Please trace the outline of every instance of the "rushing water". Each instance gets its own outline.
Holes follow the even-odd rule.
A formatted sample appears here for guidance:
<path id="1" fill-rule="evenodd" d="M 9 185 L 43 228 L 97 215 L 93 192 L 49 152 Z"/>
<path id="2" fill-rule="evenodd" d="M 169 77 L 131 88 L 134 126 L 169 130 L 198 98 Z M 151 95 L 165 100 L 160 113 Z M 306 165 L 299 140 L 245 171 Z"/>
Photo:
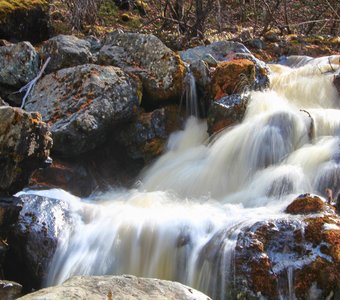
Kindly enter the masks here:
<path id="1" fill-rule="evenodd" d="M 74 225 L 64 231 L 50 269 L 47 285 L 58 284 L 75 274 L 132 274 L 140 276 L 176 280 L 199 289 L 216 299 L 224 299 L 232 271 L 232 257 L 238 233 L 243 226 L 252 224 L 256 221 L 283 216 L 282 210 L 299 193 L 311 192 L 323 194 L 326 188 L 331 188 L 336 195 L 340 188 L 339 142 L 340 121 L 339 96 L 332 83 L 333 77 L 328 59 L 311 61 L 299 68 L 272 65 L 271 90 L 264 92 L 252 92 L 250 102 L 243 122 L 222 132 L 211 141 L 207 135 L 205 122 L 192 118 L 188 120 L 185 130 L 174 134 L 169 138 L 167 152 L 142 174 L 140 181 L 134 190 L 117 190 L 89 199 L 82 200 L 60 191 L 48 191 L 48 196 L 67 198 L 70 204 Z M 289 282 L 289 298 L 293 297 L 292 285 L 293 269 L 288 266 L 287 271 Z M 340 66 L 334 65 L 335 70 Z"/>

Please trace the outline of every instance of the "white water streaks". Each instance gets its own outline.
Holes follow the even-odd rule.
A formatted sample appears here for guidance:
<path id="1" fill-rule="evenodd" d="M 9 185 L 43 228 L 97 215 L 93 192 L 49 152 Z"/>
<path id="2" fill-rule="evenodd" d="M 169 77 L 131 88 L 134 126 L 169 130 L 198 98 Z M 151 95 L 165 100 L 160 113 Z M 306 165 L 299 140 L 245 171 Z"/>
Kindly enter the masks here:
<path id="1" fill-rule="evenodd" d="M 339 143 L 339 96 L 332 82 L 332 75 L 319 70 L 331 71 L 326 59 L 319 60 L 317 68 L 308 64 L 298 69 L 272 65 L 271 90 L 263 92 L 253 92 L 243 122 L 222 132 L 210 142 L 207 134 L 205 122 L 190 118 L 184 131 L 177 132 L 169 138 L 167 152 L 142 174 L 141 183 L 136 190 L 114 191 L 86 201 L 69 197 L 75 220 L 73 228 L 66 228 L 60 241 L 50 269 L 48 285 L 57 284 L 76 274 L 131 274 L 139 276 L 176 280 L 205 292 L 215 299 L 225 299 L 232 269 L 232 259 L 237 236 L 242 227 L 253 224 L 257 221 L 283 216 L 282 211 L 297 194 L 309 192 L 322 194 L 328 186 L 336 195 L 340 190 Z M 294 267 L 294 262 L 286 266 L 291 289 Z M 289 290 L 289 296 L 293 298 L 293 291 Z"/>

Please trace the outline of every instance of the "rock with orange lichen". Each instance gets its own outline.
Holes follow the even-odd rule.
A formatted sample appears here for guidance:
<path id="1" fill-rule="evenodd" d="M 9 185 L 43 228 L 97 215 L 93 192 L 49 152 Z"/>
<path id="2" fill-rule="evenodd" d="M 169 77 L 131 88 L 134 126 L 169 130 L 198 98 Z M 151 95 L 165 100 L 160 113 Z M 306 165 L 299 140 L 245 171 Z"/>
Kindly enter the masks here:
<path id="1" fill-rule="evenodd" d="M 255 64 L 251 61 L 247 59 L 237 59 L 233 60 L 219 63 L 212 77 L 211 88 L 211 92 L 213 100 L 217 100 L 225 96 L 243 92 L 248 88 L 250 88 L 255 81 Z"/>
<path id="2" fill-rule="evenodd" d="M 183 82 L 185 74 L 185 68 L 184 64 L 178 55 L 163 44 L 155 35 L 148 34 L 113 32 L 108 35 L 105 44 L 99 53 L 99 63 L 107 65 L 114 65 L 122 68 L 129 73 L 137 75 L 141 80 L 143 84 L 143 100 L 147 106 L 158 106 L 160 102 L 168 100 L 177 99 L 181 97 L 183 88 Z"/>
<path id="3" fill-rule="evenodd" d="M 17 108 L 13 108 L 9 106 L 0 106 L 0 191 L 0 195 L 11 195 L 22 189 L 28 182 L 29 177 L 35 169 L 44 167 L 49 161 L 49 154 L 52 143 L 51 135 L 46 124 L 42 122 L 41 116 L 37 113 L 29 113 Z"/>
<path id="4" fill-rule="evenodd" d="M 308 195 L 303 195 L 294 201 L 288 210 L 300 215 L 298 216 L 289 215 L 285 218 L 267 221 L 262 221 L 243 229 L 238 238 L 235 250 L 235 279 L 231 294 L 238 299 L 259 299 L 278 299 L 296 297 L 296 299 L 308 299 L 313 296 L 320 300 L 329 297 L 338 297 L 340 293 L 340 217 L 335 213 L 333 208 L 317 197 Z M 311 203 L 319 203 L 314 207 Z"/>
<path id="5" fill-rule="evenodd" d="M 130 121 L 138 112 L 141 93 L 135 80 L 119 68 L 110 66 L 103 66 L 88 64 L 60 70 L 56 73 L 48 74 L 39 81 L 30 95 L 24 109 L 31 111 L 39 111 L 44 121 L 50 124 L 54 142 L 54 151 L 66 156 L 75 156 L 93 149 L 105 141 L 115 127 L 121 123 Z"/>
<path id="6" fill-rule="evenodd" d="M 320 198 L 317 196 L 313 196 L 309 194 L 305 194 L 300 196 L 296 199 L 287 207 L 286 212 L 290 214 L 302 214 L 319 213 L 323 211 L 327 208 L 325 201 Z"/>

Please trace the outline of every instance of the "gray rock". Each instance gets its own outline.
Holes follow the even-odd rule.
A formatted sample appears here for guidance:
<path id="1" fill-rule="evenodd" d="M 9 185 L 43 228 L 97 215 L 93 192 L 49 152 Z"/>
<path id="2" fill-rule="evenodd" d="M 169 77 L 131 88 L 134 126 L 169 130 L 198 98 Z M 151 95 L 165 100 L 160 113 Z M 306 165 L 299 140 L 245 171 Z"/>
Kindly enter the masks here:
<path id="1" fill-rule="evenodd" d="M 107 65 L 116 65 L 121 67 L 128 72 L 136 75 L 142 80 L 144 92 L 143 99 L 150 104 L 157 105 L 158 102 L 180 97 L 182 92 L 182 85 L 185 73 L 185 68 L 179 56 L 163 44 L 158 38 L 153 35 L 134 33 L 113 32 L 107 36 L 106 42 L 99 55 L 99 63 Z"/>
<path id="2" fill-rule="evenodd" d="M 18 108 L 14 108 L 7 106 L 0 106 L 0 191 L 0 195 L 10 195 L 22 189 L 27 184 L 29 177 L 34 170 L 45 166 L 49 158 L 49 152 L 52 145 L 51 135 L 46 124 L 42 122 L 41 117 L 38 113 L 28 113 Z"/>
<path id="3" fill-rule="evenodd" d="M 46 299 L 55 300 L 60 299 L 83 299 L 100 300 L 115 299 L 119 300 L 124 299 L 128 300 L 139 299 L 157 299 L 168 300 L 172 299 L 181 300 L 211 300 L 209 297 L 194 289 L 181 284 L 180 283 L 156 279 L 140 278 L 129 275 L 121 276 L 79 276 L 73 277 L 59 286 L 47 288 L 25 296 L 19 299 L 23 300 Z"/>
<path id="4" fill-rule="evenodd" d="M 129 121 L 137 113 L 139 105 L 139 96 L 142 92 L 138 90 L 136 82 L 128 75 L 119 68 L 115 67 L 89 64 L 61 70 L 55 73 L 47 75 L 37 83 L 25 106 L 26 111 L 40 111 L 44 121 L 50 123 L 54 142 L 54 150 L 66 156 L 73 156 L 96 148 L 100 143 L 104 142 L 109 134 L 108 130 L 112 130 L 116 124 Z"/>
<path id="5" fill-rule="evenodd" d="M 206 46 L 200 46 L 188 49 L 189 50 L 181 51 L 180 54 L 182 60 L 188 63 L 192 63 L 198 60 L 203 60 L 207 55 L 211 55 L 216 61 L 223 61 L 228 60 L 228 55 L 236 53 L 247 53 L 251 54 L 249 50 L 242 44 L 237 42 L 225 41 L 219 41 Z"/>
<path id="6" fill-rule="evenodd" d="M 0 299 L 5 300 L 14 300 L 21 296 L 21 294 L 22 286 L 18 283 L 11 281 L 4 280 L 0 280 Z"/>
<path id="7" fill-rule="evenodd" d="M 59 35 L 44 42 L 41 51 L 41 55 L 44 60 L 51 56 L 51 60 L 48 65 L 46 69 L 47 73 L 74 66 L 90 63 L 92 56 L 91 51 L 90 51 L 92 47 L 90 42 L 85 40 L 80 39 L 74 36 L 66 35 Z"/>
<path id="8" fill-rule="evenodd" d="M 11 250 L 22 273 L 23 281 L 27 284 L 26 288 L 39 288 L 42 283 L 47 277 L 48 267 L 56 249 L 59 237 L 65 225 L 70 222 L 69 211 L 69 204 L 65 201 L 34 195 L 24 194 L 19 197 L 24 203 L 17 222 L 10 237 L 9 241 L 11 245 Z"/>
<path id="9" fill-rule="evenodd" d="M 147 162 L 160 155 L 164 150 L 167 139 L 171 132 L 180 129 L 183 124 L 183 118 L 181 118 L 177 108 L 174 106 L 169 107 L 165 107 L 161 109 L 157 109 L 149 113 L 142 113 L 132 122 L 123 126 L 121 130 L 117 132 L 116 138 L 118 143 L 124 146 L 129 156 L 133 159 L 137 159 L 141 158 Z"/>
<path id="10" fill-rule="evenodd" d="M 208 115 L 207 123 L 208 125 L 208 131 L 210 135 L 216 133 L 225 128 L 229 126 L 234 125 L 242 121 L 246 110 L 249 99 L 249 95 L 243 94 L 233 94 L 235 95 L 226 96 L 216 101 L 212 102 Z"/>
<path id="11" fill-rule="evenodd" d="M 24 85 L 33 79 L 37 75 L 39 66 L 39 58 L 37 53 L 32 45 L 28 42 L 21 42 L 17 44 L 12 44 L 8 46 L 4 46 L 0 47 L 0 85 L 4 85 L 9 86 L 14 88 L 18 88 Z"/>

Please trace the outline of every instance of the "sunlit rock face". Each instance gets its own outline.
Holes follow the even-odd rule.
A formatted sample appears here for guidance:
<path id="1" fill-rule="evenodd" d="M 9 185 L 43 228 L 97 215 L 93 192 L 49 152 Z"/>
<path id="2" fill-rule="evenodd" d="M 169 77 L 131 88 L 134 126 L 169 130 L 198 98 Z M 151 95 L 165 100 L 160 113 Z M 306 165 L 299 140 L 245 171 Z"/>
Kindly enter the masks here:
<path id="1" fill-rule="evenodd" d="M 20 190 L 28 184 L 29 177 L 34 170 L 38 168 L 46 167 L 48 164 L 50 150 L 52 146 L 52 141 L 51 134 L 46 124 L 43 122 L 39 113 L 29 113 L 17 108 L 13 108 L 9 106 L 0 106 L 0 170 L 0 195 L 11 195 Z"/>
<path id="2" fill-rule="evenodd" d="M 85 299 L 113 299 L 117 300 L 124 299 L 151 299 L 149 298 L 169 300 L 173 299 L 180 300 L 211 300 L 211 298 L 196 290 L 176 282 L 162 280 L 149 278 L 139 278 L 128 274 L 123 276 L 79 276 L 73 277 L 59 286 L 43 289 L 34 293 L 27 295 L 19 299 L 26 300 L 31 300 L 44 298 L 63 299 L 78 297 Z"/>
<path id="3" fill-rule="evenodd" d="M 178 55 L 163 44 L 156 36 L 136 33 L 127 33 L 113 32 L 107 36 L 106 42 L 99 54 L 99 63 L 101 64 L 118 66 L 122 68 L 127 72 L 135 75 L 140 78 L 143 84 L 143 101 L 146 106 L 157 107 L 161 103 L 167 100 L 176 100 L 180 98 L 183 90 L 183 81 L 185 74 L 185 68 L 183 63 Z"/>
<path id="4" fill-rule="evenodd" d="M 91 150 L 107 140 L 111 130 L 119 123 L 130 121 L 137 113 L 139 105 L 138 88 L 135 80 L 119 68 L 115 67 L 89 64 L 63 69 L 55 73 L 47 75 L 39 81 L 30 95 L 25 106 L 26 111 L 40 111 L 44 121 L 50 125 L 54 141 L 54 146 L 53 150 L 65 156 L 74 156 Z"/>

